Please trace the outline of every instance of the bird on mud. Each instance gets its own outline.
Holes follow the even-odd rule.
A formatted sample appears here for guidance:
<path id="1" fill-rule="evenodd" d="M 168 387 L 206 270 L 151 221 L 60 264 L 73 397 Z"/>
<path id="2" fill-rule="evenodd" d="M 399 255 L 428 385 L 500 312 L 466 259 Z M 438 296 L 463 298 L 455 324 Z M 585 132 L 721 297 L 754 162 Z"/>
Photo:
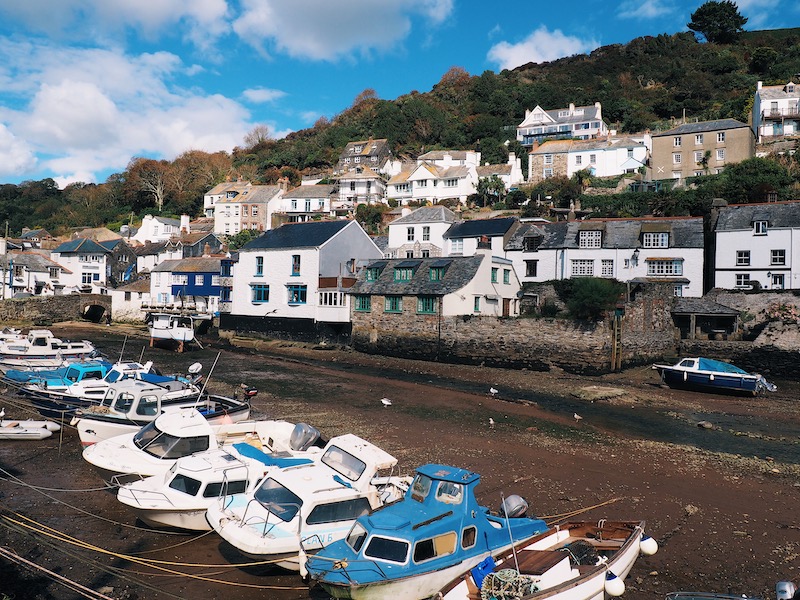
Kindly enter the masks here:
<path id="1" fill-rule="evenodd" d="M 494 419 L 490 417 L 489 420 L 489 425 L 490 429 L 494 429 L 495 423 Z"/>
<path id="2" fill-rule="evenodd" d="M 499 393 L 499 390 L 495 389 L 494 387 L 490 387 L 489 392 L 492 396 L 494 396 Z"/>
<path id="3" fill-rule="evenodd" d="M 385 397 L 380 400 L 384 407 L 387 407 L 392 405 L 392 401 L 389 399 Z"/>
<path id="4" fill-rule="evenodd" d="M 573 418 L 578 422 L 584 419 L 583 418 L 583 417 L 576 413 L 574 413 Z"/>

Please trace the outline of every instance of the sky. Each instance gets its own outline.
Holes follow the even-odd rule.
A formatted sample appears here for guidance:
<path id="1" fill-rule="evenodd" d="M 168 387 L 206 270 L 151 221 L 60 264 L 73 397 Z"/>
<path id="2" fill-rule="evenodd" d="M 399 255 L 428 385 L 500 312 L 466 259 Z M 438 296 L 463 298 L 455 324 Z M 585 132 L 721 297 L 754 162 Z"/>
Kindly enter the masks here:
<path id="1" fill-rule="evenodd" d="M 392 100 L 411 91 L 428 92 L 452 66 L 476 75 L 587 52 L 605 44 L 624 43 L 638 36 L 682 32 L 702 0 L 574 0 L 570 3 L 506 0 L 155 0 L 0 0 L 0 184 L 52 178 L 62 187 L 70 182 L 102 183 L 111 174 L 124 171 L 131 158 L 140 156 L 171 160 L 187 150 L 232 151 L 256 125 L 266 126 L 275 139 L 311 126 L 321 117 L 332 118 L 350 106 L 360 92 L 372 88 L 380 99 Z M 794 0 L 739 0 L 739 11 L 749 19 L 745 30 L 800 26 L 800 4 Z"/>

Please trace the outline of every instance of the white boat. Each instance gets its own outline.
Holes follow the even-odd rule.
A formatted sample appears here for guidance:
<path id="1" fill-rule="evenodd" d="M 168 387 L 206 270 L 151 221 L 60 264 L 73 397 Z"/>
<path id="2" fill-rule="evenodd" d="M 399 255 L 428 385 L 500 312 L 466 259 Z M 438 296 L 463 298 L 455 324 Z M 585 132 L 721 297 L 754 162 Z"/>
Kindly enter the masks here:
<path id="1" fill-rule="evenodd" d="M 313 463 L 286 468 L 269 474 L 253 492 L 229 497 L 208 507 L 207 518 L 210 525 L 224 539 L 246 556 L 270 561 L 283 568 L 296 571 L 304 569 L 306 553 L 315 553 L 325 545 L 343 538 L 357 518 L 402 497 L 410 484 L 411 478 L 390 475 L 398 460 L 376 446 L 351 433 L 331 439 L 320 458 Z"/>
<path id="2" fill-rule="evenodd" d="M 106 482 L 112 485 L 119 485 L 147 477 L 166 473 L 179 458 L 238 442 L 251 443 L 269 452 L 290 451 L 290 438 L 295 425 L 282 420 L 250 421 L 212 425 L 199 410 L 187 408 L 169 409 L 137 432 L 120 435 L 86 447 L 82 455 L 100 474 Z"/>
<path id="3" fill-rule="evenodd" d="M 640 554 L 653 555 L 659 547 L 654 539 L 644 535 L 644 522 L 634 522 L 602 520 L 596 523 L 588 521 L 565 523 L 550 529 L 499 557 L 493 557 L 452 581 L 434 597 L 440 600 L 467 600 L 480 597 L 515 598 L 522 600 L 602 600 L 623 595 L 625 588 L 624 581 Z"/>
<path id="4" fill-rule="evenodd" d="M 151 320 L 149 326 L 150 338 L 150 345 L 153 346 L 157 340 L 177 343 L 179 352 L 183 351 L 186 344 L 195 340 L 195 322 L 199 318 L 193 315 L 188 315 L 164 313 L 156 313 L 149 314 Z"/>
<path id="5" fill-rule="evenodd" d="M 249 420 L 250 406 L 248 399 L 242 400 L 216 395 L 203 394 L 197 386 L 172 379 L 162 383 L 153 383 L 144 380 L 128 379 L 110 385 L 99 405 L 93 405 L 76 411 L 71 423 L 77 429 L 82 446 L 88 446 L 127 433 L 134 434 L 169 408 L 193 408 L 199 410 L 211 425 Z"/>
<path id="6" fill-rule="evenodd" d="M 60 425 L 54 422 L 45 420 L 0 420 L 0 439 L 11 440 L 40 440 L 50 437 L 53 433 L 60 430 Z"/>
<path id="7" fill-rule="evenodd" d="M 288 451 L 266 452 L 255 445 L 242 442 L 203 452 L 179 459 L 166 474 L 154 476 L 125 484 L 118 491 L 117 497 L 124 504 L 132 508 L 140 520 L 153 527 L 166 527 L 209 532 L 211 528 L 206 519 L 206 510 L 218 499 L 225 503 L 231 495 L 251 492 L 261 481 L 266 474 L 277 469 L 313 461 L 321 456 L 323 444 L 318 430 L 304 423 L 298 423 L 294 428 L 290 437 Z"/>
<path id="8" fill-rule="evenodd" d="M 14 369 L 52 367 L 62 366 L 67 361 L 92 357 L 97 353 L 95 348 L 88 340 L 76 341 L 62 340 L 54 336 L 51 331 L 43 329 L 31 329 L 24 338 L 13 339 L 0 339 L 0 369 Z"/>

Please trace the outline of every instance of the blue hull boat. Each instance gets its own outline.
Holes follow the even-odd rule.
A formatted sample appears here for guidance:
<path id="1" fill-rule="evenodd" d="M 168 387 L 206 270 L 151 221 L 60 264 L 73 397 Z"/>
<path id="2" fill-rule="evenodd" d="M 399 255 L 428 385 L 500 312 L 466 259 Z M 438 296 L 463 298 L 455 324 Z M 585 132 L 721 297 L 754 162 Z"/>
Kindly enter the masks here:
<path id="1" fill-rule="evenodd" d="M 707 358 L 698 357 L 683 359 L 674 365 L 654 365 L 653 368 L 659 372 L 664 383 L 673 388 L 679 388 L 698 389 L 704 391 L 741 393 L 755 395 L 763 391 L 774 391 L 778 388 L 766 380 L 761 374 L 747 372 L 729 363 Z"/>

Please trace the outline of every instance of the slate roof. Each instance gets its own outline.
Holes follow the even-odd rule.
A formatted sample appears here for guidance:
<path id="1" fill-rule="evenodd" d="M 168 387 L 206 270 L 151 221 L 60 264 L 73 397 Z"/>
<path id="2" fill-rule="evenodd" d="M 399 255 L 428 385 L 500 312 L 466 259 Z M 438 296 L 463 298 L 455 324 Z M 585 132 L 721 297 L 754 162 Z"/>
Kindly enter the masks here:
<path id="1" fill-rule="evenodd" d="M 797 84 L 790 80 L 787 84 L 772 86 L 762 86 L 762 88 L 756 92 L 762 100 L 796 99 L 800 97 L 800 84 Z M 790 85 L 794 85 L 794 92 L 787 92 L 787 87 Z"/>
<path id="2" fill-rule="evenodd" d="M 486 219 L 477 219 L 465 221 L 453 224 L 443 236 L 446 239 L 479 237 L 483 235 L 492 237 L 505 235 L 512 226 L 517 223 L 517 219 L 513 217 L 504 217 L 506 218 Z"/>
<path id="3" fill-rule="evenodd" d="M 81 238 L 76 238 L 76 239 L 65 242 L 56 247 L 52 252 L 61 254 L 70 253 L 101 254 L 109 254 L 111 251 L 103 246 L 92 240 Z"/>
<path id="4" fill-rule="evenodd" d="M 222 257 L 192 257 L 190 258 L 167 260 L 163 261 L 153 268 L 151 272 L 167 272 L 190 273 L 220 273 Z"/>
<path id="5" fill-rule="evenodd" d="M 751 229 L 755 220 L 767 220 L 770 228 L 800 228 L 800 201 L 793 202 L 785 202 L 731 205 L 720 209 L 715 231 L 730 231 Z"/>
<path id="6" fill-rule="evenodd" d="M 309 199 L 326 198 L 330 197 L 333 193 L 335 186 L 331 184 L 317 184 L 315 185 L 301 185 L 285 193 L 283 197 L 291 199 Z"/>
<path id="7" fill-rule="evenodd" d="M 435 223 L 436 222 L 447 222 L 454 223 L 459 219 L 452 210 L 444 206 L 434 206 L 432 207 L 422 207 L 412 211 L 412 212 L 395 220 L 390 223 L 391 225 L 400 224 Z"/>
<path id="8" fill-rule="evenodd" d="M 150 282 L 149 278 L 141 278 L 134 281 L 123 286 L 116 287 L 117 292 L 121 291 L 124 292 L 132 292 L 149 293 L 151 288 Z"/>
<path id="9" fill-rule="evenodd" d="M 351 289 L 351 293 L 366 295 L 422 295 L 443 296 L 460 290 L 474 279 L 485 255 L 480 254 L 468 257 L 456 257 L 409 259 L 387 259 L 374 261 L 359 273 L 358 279 Z M 404 263 L 408 265 L 414 264 L 414 275 L 410 281 L 394 281 L 394 268 Z M 430 270 L 433 266 L 446 268 L 443 279 L 435 281 L 430 280 Z M 371 265 L 383 269 L 376 280 L 366 281 L 366 274 Z"/>
<path id="10" fill-rule="evenodd" d="M 684 124 L 669 130 L 655 134 L 651 137 L 661 137 L 673 135 L 678 135 L 700 133 L 734 129 L 741 128 L 748 128 L 750 127 L 746 124 L 734 119 L 720 119 L 718 120 L 707 121 L 701 122 Z"/>
<path id="11" fill-rule="evenodd" d="M 12 252 L 9 256 L 14 266 L 24 266 L 28 270 L 36 272 L 48 272 L 50 268 L 57 268 L 61 269 L 63 273 L 72 273 L 72 271 L 38 252 Z"/>
<path id="12" fill-rule="evenodd" d="M 319 247 L 349 225 L 353 221 L 345 220 L 325 221 L 285 224 L 275 229 L 269 230 L 242 247 L 240 251 L 248 251 L 264 249 L 309 248 Z"/>
<path id="13" fill-rule="evenodd" d="M 554 154 L 595 150 L 603 150 L 621 148 L 645 147 L 645 144 L 628 136 L 620 136 L 622 137 L 604 138 L 594 138 L 586 140 L 561 139 L 544 141 L 538 148 L 532 150 L 529 154 Z"/>
<path id="14" fill-rule="evenodd" d="M 142 245 L 133 247 L 133 250 L 136 256 L 141 256 L 156 255 L 163 251 L 166 248 L 168 241 L 162 241 L 160 242 L 147 242 Z"/>
<path id="15" fill-rule="evenodd" d="M 32 231 L 23 232 L 19 238 L 24 240 L 27 239 L 46 237 L 51 235 L 44 229 L 30 230 Z"/>
<path id="16" fill-rule="evenodd" d="M 124 243 L 122 238 L 98 241 L 98 244 L 102 246 L 108 250 L 113 252 L 113 251 L 119 244 Z"/>
<path id="17" fill-rule="evenodd" d="M 461 150 L 437 150 L 433 151 L 430 151 L 418 156 L 418 160 L 423 161 L 431 161 L 444 160 L 445 156 L 450 156 L 453 160 L 462 161 L 467 159 L 467 151 Z"/>
<path id="18" fill-rule="evenodd" d="M 511 165 L 507 164 L 490 164 L 488 165 L 481 165 L 476 168 L 477 174 L 479 178 L 490 177 L 493 175 L 511 175 Z"/>
<path id="19" fill-rule="evenodd" d="M 237 203 L 241 203 L 266 204 L 282 190 L 281 186 L 275 185 L 257 185 L 244 188 L 242 192 L 232 198 L 223 197 L 218 200 L 216 204 Z"/>
<path id="20" fill-rule="evenodd" d="M 95 228 L 86 228 L 75 232 L 74 236 L 93 240 L 101 243 L 107 241 L 122 239 L 122 236 L 118 233 L 116 233 L 105 227 L 99 227 Z"/>
<path id="21" fill-rule="evenodd" d="M 209 233 L 213 232 L 215 219 L 211 218 L 207 218 L 203 217 L 190 222 L 190 231 L 193 233 L 205 232 Z"/>
<path id="22" fill-rule="evenodd" d="M 341 175 L 340 176 L 340 180 L 363 179 L 379 179 L 381 178 L 379 174 L 368 166 L 359 166 L 351 169 Z"/>
<path id="23" fill-rule="evenodd" d="M 372 237 L 372 240 L 382 253 L 387 250 L 389 241 L 388 236 L 384 235 L 376 236 Z"/>
<path id="24" fill-rule="evenodd" d="M 573 112 L 567 116 L 558 116 L 561 111 L 569 111 L 569 107 L 547 110 L 542 111 L 556 124 L 579 123 L 591 120 L 597 119 L 600 108 L 594 105 L 586 106 L 575 106 Z M 540 106 L 536 106 L 517 128 L 532 127 L 541 124 L 549 124 L 550 120 L 534 121 L 528 122 L 528 119 L 536 115 L 536 108 L 543 110 Z M 583 114 L 575 114 L 579 112 Z"/>
<path id="25" fill-rule="evenodd" d="M 522 250 L 524 238 L 541 234 L 542 240 L 539 249 L 579 248 L 579 231 L 598 228 L 603 231 L 602 240 L 602 248 L 634 248 L 641 247 L 641 233 L 647 229 L 665 229 L 670 235 L 669 248 L 704 248 L 703 219 L 699 217 L 693 218 L 682 217 L 670 218 L 651 217 L 638 219 L 592 219 L 580 221 L 549 223 L 523 223 L 514 233 L 506 244 L 505 250 Z"/>
<path id="26" fill-rule="evenodd" d="M 384 150 L 388 149 L 388 139 L 370 139 L 366 140 L 356 141 L 347 143 L 340 156 L 343 158 L 350 156 L 369 156 L 373 154 L 377 154 Z M 361 146 L 360 152 L 355 152 L 356 147 Z"/>
<path id="27" fill-rule="evenodd" d="M 739 314 L 739 311 L 726 306 L 704 298 L 679 297 L 675 299 L 671 313 L 676 314 L 716 315 L 725 316 L 735 316 Z"/>

